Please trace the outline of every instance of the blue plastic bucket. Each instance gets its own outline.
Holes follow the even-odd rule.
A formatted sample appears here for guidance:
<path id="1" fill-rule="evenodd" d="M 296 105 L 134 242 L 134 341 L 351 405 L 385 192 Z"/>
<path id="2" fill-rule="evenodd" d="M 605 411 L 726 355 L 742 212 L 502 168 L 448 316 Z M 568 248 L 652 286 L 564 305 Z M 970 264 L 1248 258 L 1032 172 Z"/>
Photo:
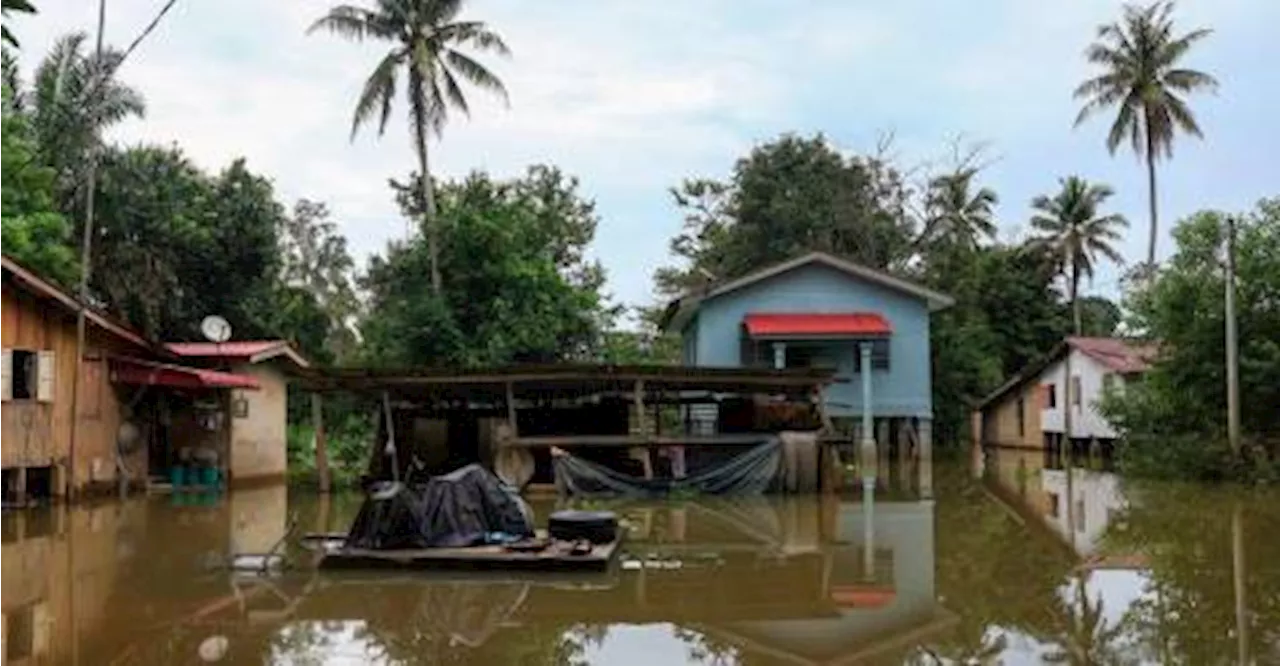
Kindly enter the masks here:
<path id="1" fill-rule="evenodd" d="M 177 490 L 185 484 L 186 480 L 186 468 L 180 465 L 173 465 L 170 469 L 170 482 L 173 489 Z"/>

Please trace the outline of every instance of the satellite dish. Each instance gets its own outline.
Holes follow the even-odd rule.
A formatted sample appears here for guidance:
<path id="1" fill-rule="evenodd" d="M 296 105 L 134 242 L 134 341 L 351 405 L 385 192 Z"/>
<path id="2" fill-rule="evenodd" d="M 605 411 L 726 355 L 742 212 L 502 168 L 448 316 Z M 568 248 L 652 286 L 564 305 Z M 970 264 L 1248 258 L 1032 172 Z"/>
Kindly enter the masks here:
<path id="1" fill-rule="evenodd" d="M 200 327 L 203 334 L 209 341 L 216 343 L 222 343 L 227 341 L 231 335 L 231 325 L 223 318 L 216 315 L 210 315 L 203 319 Z"/>

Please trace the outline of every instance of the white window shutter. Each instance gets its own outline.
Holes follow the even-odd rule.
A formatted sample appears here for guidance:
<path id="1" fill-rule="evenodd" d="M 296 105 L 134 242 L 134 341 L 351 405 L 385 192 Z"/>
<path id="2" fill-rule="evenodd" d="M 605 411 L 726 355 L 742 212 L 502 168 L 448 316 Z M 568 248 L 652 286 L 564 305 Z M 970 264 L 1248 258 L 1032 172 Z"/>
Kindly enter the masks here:
<path id="1" fill-rule="evenodd" d="M 56 372 L 56 357 L 54 352 L 50 350 L 45 350 L 38 353 L 37 369 L 36 373 L 38 385 L 37 392 L 37 401 L 42 402 L 53 402 Z"/>
<path id="2" fill-rule="evenodd" d="M 3 354 L 1 374 L 0 383 L 2 383 L 2 396 L 3 401 L 8 401 L 12 399 L 12 350 L 8 349 L 4 349 Z"/>

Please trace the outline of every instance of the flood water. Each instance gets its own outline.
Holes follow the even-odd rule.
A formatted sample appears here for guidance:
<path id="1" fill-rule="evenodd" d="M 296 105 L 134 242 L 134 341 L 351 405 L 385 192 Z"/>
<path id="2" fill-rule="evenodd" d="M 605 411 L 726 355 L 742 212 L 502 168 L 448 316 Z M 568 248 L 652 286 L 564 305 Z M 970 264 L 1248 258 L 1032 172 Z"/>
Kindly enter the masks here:
<path id="1" fill-rule="evenodd" d="M 1280 663 L 1280 493 L 1184 485 L 1128 485 L 1107 472 L 1046 464 L 1043 454 L 1002 452 L 980 459 L 935 463 L 930 471 L 892 465 L 873 484 L 838 497 L 702 499 L 609 505 L 623 515 L 630 531 L 622 564 L 610 574 L 579 578 L 509 580 L 421 575 L 320 573 L 296 543 L 286 549 L 293 567 L 280 574 L 232 574 L 220 565 L 229 553 L 267 552 L 296 520 L 298 532 L 342 530 L 358 510 L 359 496 L 322 498 L 277 487 L 240 491 L 221 497 L 156 497 L 84 507 L 5 513 L 3 523 L 4 664 L 270 664 L 274 665 L 391 664 L 1197 664 Z M 536 504 L 542 515 L 555 507 L 548 501 Z"/>

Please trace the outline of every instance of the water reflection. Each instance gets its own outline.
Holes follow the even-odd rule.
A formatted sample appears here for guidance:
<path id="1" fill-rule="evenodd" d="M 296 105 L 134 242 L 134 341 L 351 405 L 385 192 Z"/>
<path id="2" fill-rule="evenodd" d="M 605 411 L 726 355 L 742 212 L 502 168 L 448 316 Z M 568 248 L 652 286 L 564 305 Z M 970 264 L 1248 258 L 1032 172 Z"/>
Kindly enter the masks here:
<path id="1" fill-rule="evenodd" d="M 1280 498 L 1275 493 L 1189 486 L 1126 485 L 1107 472 L 1051 465 L 1037 452 L 993 452 L 970 465 L 938 463 L 929 476 L 895 465 L 841 497 L 714 499 L 613 504 L 631 530 L 622 565 L 606 576 L 553 578 L 319 573 L 310 566 L 309 553 L 289 543 L 286 552 L 294 566 L 285 573 L 229 572 L 223 565 L 231 553 L 269 551 L 295 519 L 304 531 L 338 531 L 352 520 L 360 498 L 292 495 L 282 487 L 239 491 L 221 499 L 151 498 L 98 506 L 4 514 L 3 560 L 4 664 L 666 664 L 1193 664 L 1280 663 Z M 535 506 L 544 516 L 554 502 Z"/>

